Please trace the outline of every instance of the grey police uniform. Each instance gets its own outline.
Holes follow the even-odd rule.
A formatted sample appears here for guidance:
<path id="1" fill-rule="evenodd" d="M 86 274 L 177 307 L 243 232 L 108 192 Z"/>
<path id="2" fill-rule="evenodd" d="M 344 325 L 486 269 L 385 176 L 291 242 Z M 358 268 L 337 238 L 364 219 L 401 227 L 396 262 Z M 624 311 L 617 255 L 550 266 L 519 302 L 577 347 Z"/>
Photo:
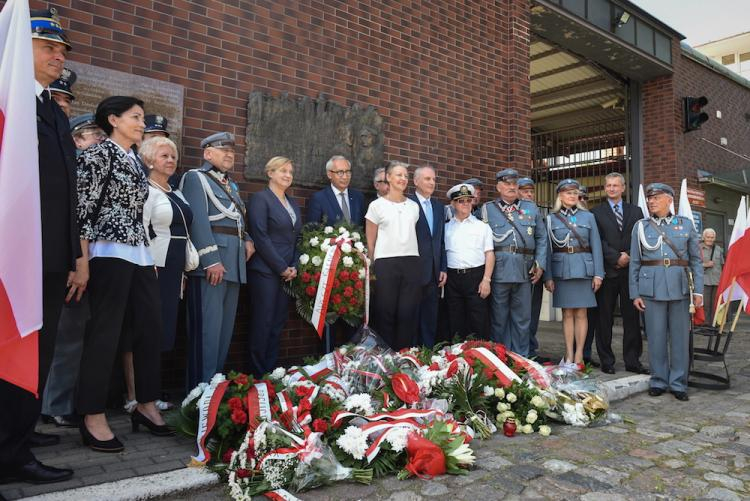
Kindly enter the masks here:
<path id="1" fill-rule="evenodd" d="M 686 392 L 689 367 L 689 339 L 690 327 L 689 302 L 689 286 L 686 268 L 692 270 L 694 281 L 694 293 L 703 294 L 703 270 L 699 245 L 699 237 L 690 220 L 679 216 L 672 216 L 665 218 L 642 219 L 633 228 L 630 257 L 629 286 L 631 299 L 642 298 L 645 304 L 645 324 L 648 335 L 648 352 L 651 374 L 650 387 L 677 392 Z M 654 224 L 660 228 L 677 249 L 677 255 L 664 240 Z"/>
<path id="2" fill-rule="evenodd" d="M 527 357 L 529 350 L 529 327 L 531 316 L 531 285 L 529 272 L 534 265 L 543 266 L 547 258 L 547 237 L 543 219 L 538 208 L 533 202 L 520 200 L 506 206 L 500 199 L 483 204 L 481 211 L 481 219 L 491 226 L 495 251 L 495 267 L 492 277 L 491 322 L 491 336 L 493 341 L 502 343 L 515 352 Z"/>
<path id="3" fill-rule="evenodd" d="M 570 209 L 563 209 L 546 217 L 552 251 L 550 276 L 556 282 L 553 294 L 553 306 L 561 308 L 589 308 L 597 305 L 591 281 L 595 277 L 604 278 L 603 257 L 600 238 L 594 215 L 588 211 L 574 207 Z M 566 224 L 558 218 L 559 214 L 578 234 L 580 240 Z"/>
<path id="4" fill-rule="evenodd" d="M 188 385 L 191 389 L 200 382 L 208 382 L 216 372 L 221 372 L 227 355 L 234 327 L 240 284 L 246 283 L 246 267 L 244 241 L 251 240 L 246 231 L 246 212 L 237 184 L 205 162 L 201 168 L 189 171 L 181 178 L 180 189 L 193 210 L 193 219 L 190 229 L 190 237 L 200 256 L 200 267 L 189 273 L 188 304 L 188 334 L 189 344 Z M 220 262 L 225 269 L 222 281 L 215 286 L 210 285 L 206 277 L 206 269 Z"/>

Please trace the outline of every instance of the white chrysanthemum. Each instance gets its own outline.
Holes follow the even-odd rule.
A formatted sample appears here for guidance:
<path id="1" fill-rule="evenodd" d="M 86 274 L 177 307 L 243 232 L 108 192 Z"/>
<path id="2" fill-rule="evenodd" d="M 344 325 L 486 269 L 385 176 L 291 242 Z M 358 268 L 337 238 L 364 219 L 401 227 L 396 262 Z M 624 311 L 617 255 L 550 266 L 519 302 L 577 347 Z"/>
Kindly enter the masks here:
<path id="1" fill-rule="evenodd" d="M 540 435 L 545 436 L 549 436 L 551 433 L 551 429 L 549 426 L 545 425 L 541 425 L 538 431 Z"/>
<path id="2" fill-rule="evenodd" d="M 535 395 L 531 400 L 530 403 L 535 407 L 540 409 L 546 407 L 545 401 L 539 395 Z"/>
<path id="3" fill-rule="evenodd" d="M 370 395 L 365 393 L 360 393 L 349 396 L 344 402 L 344 408 L 353 412 L 358 412 L 368 416 L 374 414 L 374 410 L 372 406 L 372 399 Z"/>
<path id="4" fill-rule="evenodd" d="M 335 387 L 331 385 L 324 385 L 321 390 L 321 393 L 329 396 L 333 400 L 337 402 L 342 402 L 346 399 L 346 395 L 344 391 Z"/>
<path id="5" fill-rule="evenodd" d="M 365 279 L 366 277 L 366 273 L 365 268 L 360 268 L 358 272 L 358 278 L 361 279 Z"/>
<path id="6" fill-rule="evenodd" d="M 322 263 L 322 259 L 318 256 L 313 256 L 312 260 L 312 264 L 317 267 L 318 265 L 319 267 Z"/>
<path id="7" fill-rule="evenodd" d="M 362 252 L 364 251 L 364 247 L 365 248 L 363 243 L 358 241 L 359 242 L 355 242 L 354 247 L 357 251 Z"/>
<path id="8" fill-rule="evenodd" d="M 263 450 L 266 444 L 266 430 L 268 427 L 268 422 L 262 421 L 258 426 L 255 431 L 253 435 L 253 439 L 254 447 L 256 451 Z"/>
<path id="9" fill-rule="evenodd" d="M 323 231 L 324 231 L 325 234 L 329 234 L 333 233 L 334 230 L 332 226 L 326 226 Z"/>
<path id="10" fill-rule="evenodd" d="M 509 403 L 513 403 L 517 401 L 517 397 L 514 393 L 510 392 L 512 393 L 508 393 L 505 398 Z"/>
<path id="11" fill-rule="evenodd" d="M 503 388 L 497 388 L 494 390 L 494 394 L 497 398 L 501 399 L 505 397 L 505 393 Z"/>
<path id="12" fill-rule="evenodd" d="M 484 386 L 483 388 L 483 392 L 484 396 L 489 397 L 493 396 L 494 394 L 494 389 L 490 386 Z"/>
<path id="13" fill-rule="evenodd" d="M 277 381 L 283 379 L 286 374 L 286 369 L 282 367 L 278 367 L 272 371 L 270 375 L 270 379 Z"/>
<path id="14" fill-rule="evenodd" d="M 361 235 L 357 232 L 352 232 L 351 234 L 351 238 L 356 242 L 360 242 L 361 238 Z"/>
<path id="15" fill-rule="evenodd" d="M 352 248 L 351 244 L 347 243 L 345 243 L 341 245 L 341 250 L 346 254 L 348 254 L 352 252 Z"/>
<path id="16" fill-rule="evenodd" d="M 354 262 L 353 258 L 349 256 L 344 256 L 342 260 L 343 263 L 345 267 L 349 268 L 349 267 L 353 266 Z"/>
<path id="17" fill-rule="evenodd" d="M 216 373 L 212 378 L 210 382 L 211 386 L 215 386 L 222 382 L 226 380 L 226 378 L 224 374 L 220 373 Z"/>
<path id="18" fill-rule="evenodd" d="M 396 452 L 401 452 L 406 448 L 409 430 L 408 428 L 404 427 L 397 427 L 389 431 L 385 439 L 391 446 L 392 450 Z"/>
<path id="19" fill-rule="evenodd" d="M 189 403 L 201 396 L 205 390 L 208 386 L 208 384 L 204 382 L 201 382 L 194 388 L 190 392 L 182 402 L 182 407 L 186 407 Z M 197 400 L 196 403 L 197 406 Z"/>
<path id="20" fill-rule="evenodd" d="M 359 460 L 363 459 L 367 448 L 367 438 L 364 432 L 359 428 L 355 426 L 348 426 L 345 431 L 344 434 L 339 437 L 336 442 L 339 447 L 355 459 Z"/>
<path id="21" fill-rule="evenodd" d="M 307 254 L 301 254 L 299 258 L 299 263 L 302 265 L 306 265 L 310 260 L 310 256 Z"/>

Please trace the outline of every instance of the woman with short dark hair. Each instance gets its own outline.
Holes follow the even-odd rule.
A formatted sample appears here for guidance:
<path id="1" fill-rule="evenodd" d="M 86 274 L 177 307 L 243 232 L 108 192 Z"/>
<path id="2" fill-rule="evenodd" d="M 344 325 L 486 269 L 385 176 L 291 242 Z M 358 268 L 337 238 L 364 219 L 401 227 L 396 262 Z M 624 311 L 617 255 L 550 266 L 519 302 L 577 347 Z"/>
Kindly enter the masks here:
<path id="1" fill-rule="evenodd" d="M 159 286 L 143 223 L 143 207 L 148 195 L 148 181 L 133 156 L 131 147 L 141 139 L 144 127 L 143 101 L 133 97 L 113 96 L 104 100 L 98 105 L 95 116 L 97 125 L 109 136 L 107 140 L 84 151 L 78 158 L 78 215 L 82 250 L 89 263 L 89 269 L 76 271 L 90 273 L 88 286 L 91 315 L 86 331 L 77 391 L 76 406 L 78 413 L 84 416 L 79 427 L 84 445 L 101 452 L 119 452 L 125 448 L 111 431 L 105 413 L 108 385 L 115 360 L 126 309 L 132 309 L 134 322 L 133 347 L 137 398 L 140 403 L 131 416 L 134 432 L 142 424 L 157 436 L 172 434 L 154 404 L 160 393 L 160 344 L 162 328 Z"/>

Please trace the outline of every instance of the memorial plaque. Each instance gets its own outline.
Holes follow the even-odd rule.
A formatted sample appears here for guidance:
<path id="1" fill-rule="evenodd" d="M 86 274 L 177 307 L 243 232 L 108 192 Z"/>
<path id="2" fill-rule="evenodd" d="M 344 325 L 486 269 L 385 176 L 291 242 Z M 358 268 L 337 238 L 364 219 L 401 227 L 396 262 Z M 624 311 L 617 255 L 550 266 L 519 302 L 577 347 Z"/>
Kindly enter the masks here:
<path id="1" fill-rule="evenodd" d="M 94 113 L 98 104 L 105 98 L 114 95 L 133 96 L 143 100 L 146 114 L 160 114 L 167 118 L 170 137 L 177 145 L 180 152 L 183 116 L 184 86 L 155 79 L 103 68 L 73 61 L 67 61 L 64 65 L 77 73 L 77 80 L 72 89 L 75 99 L 72 104 L 73 116 L 89 112 Z"/>
<path id="2" fill-rule="evenodd" d="M 356 103 L 347 108 L 322 96 L 317 99 L 306 97 L 294 99 L 285 94 L 275 97 L 254 91 L 249 97 L 245 165 L 245 178 L 249 180 L 268 180 L 263 168 L 269 159 L 275 156 L 285 156 L 292 160 L 295 166 L 294 184 L 306 186 L 322 186 L 329 183 L 325 170 L 326 161 L 333 155 L 343 155 L 352 163 L 352 177 L 351 186 L 360 189 L 371 189 L 373 169 L 383 165 L 383 120 L 374 107 L 363 108 Z"/>

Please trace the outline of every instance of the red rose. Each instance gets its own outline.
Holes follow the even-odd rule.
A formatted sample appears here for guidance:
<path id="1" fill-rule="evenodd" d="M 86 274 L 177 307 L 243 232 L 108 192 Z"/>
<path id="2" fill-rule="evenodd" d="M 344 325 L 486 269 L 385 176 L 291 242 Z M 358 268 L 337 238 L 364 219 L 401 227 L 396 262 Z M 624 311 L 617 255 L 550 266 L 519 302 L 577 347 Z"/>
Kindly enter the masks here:
<path id="1" fill-rule="evenodd" d="M 339 273 L 338 277 L 341 281 L 345 281 L 349 280 L 350 275 L 348 271 L 344 270 Z"/>
<path id="2" fill-rule="evenodd" d="M 355 297 L 351 297 L 349 301 L 349 304 L 353 306 L 356 306 L 358 303 L 359 302 L 357 298 Z"/>
<path id="3" fill-rule="evenodd" d="M 231 414 L 231 420 L 236 424 L 245 424 L 247 421 L 247 416 L 246 412 L 240 409 L 234 409 Z"/>
<path id="4" fill-rule="evenodd" d="M 251 473 L 249 469 L 247 469 L 240 468 L 235 471 L 237 478 L 246 478 L 250 477 Z"/>
<path id="5" fill-rule="evenodd" d="M 354 291 L 355 290 L 351 287 L 345 287 L 344 290 L 343 295 L 346 297 L 350 297 L 353 295 Z"/>
<path id="6" fill-rule="evenodd" d="M 317 291 L 316 287 L 312 286 L 308 286 L 305 288 L 305 292 L 308 296 L 313 297 L 315 296 Z"/>
<path id="7" fill-rule="evenodd" d="M 408 437 L 406 451 L 407 449 L 408 461 L 405 467 L 411 473 L 421 478 L 430 478 L 447 473 L 446 472 L 445 456 L 442 450 L 438 445 L 423 437 L 415 433 L 411 433 Z"/>
<path id="8" fill-rule="evenodd" d="M 448 369 L 446 374 L 446 378 L 449 378 L 455 375 L 458 371 L 458 365 L 457 361 L 454 360 L 450 365 Z"/>
<path id="9" fill-rule="evenodd" d="M 364 285 L 362 280 L 356 280 L 354 283 L 354 288 L 357 289 L 362 289 Z"/>
<path id="10" fill-rule="evenodd" d="M 324 433 L 328 431 L 328 423 L 323 419 L 315 419 L 312 424 L 313 429 L 315 432 Z"/>
<path id="11" fill-rule="evenodd" d="M 343 315 L 348 313 L 348 308 L 345 306 L 340 306 L 338 310 L 338 314 Z"/>
<path id="12" fill-rule="evenodd" d="M 339 304 L 342 302 L 342 298 L 340 294 L 335 294 L 332 296 L 332 300 L 334 304 Z"/>
<path id="13" fill-rule="evenodd" d="M 341 283 L 338 279 L 334 279 L 333 283 L 333 287 L 335 288 L 339 288 L 341 284 Z"/>
<path id="14" fill-rule="evenodd" d="M 408 404 L 412 404 L 419 401 L 419 388 L 415 382 L 407 375 L 402 373 L 397 373 L 392 378 L 392 385 L 394 392 L 399 399 Z"/>
<path id="15" fill-rule="evenodd" d="M 233 397 L 229 399 L 228 404 L 230 409 L 234 411 L 235 410 L 243 410 L 244 406 L 243 405 L 242 399 L 238 397 Z"/>
<path id="16" fill-rule="evenodd" d="M 234 378 L 233 382 L 239 386 L 247 385 L 248 383 L 248 376 L 245 374 L 240 374 Z"/>
<path id="17" fill-rule="evenodd" d="M 234 449 L 230 448 L 222 454 L 222 458 L 221 458 L 223 463 L 229 464 L 231 461 L 232 454 L 234 453 Z"/>
<path id="18" fill-rule="evenodd" d="M 303 272 L 301 276 L 301 279 L 303 283 L 308 283 L 312 279 L 312 275 L 311 274 L 307 272 Z"/>
<path id="19" fill-rule="evenodd" d="M 321 274 L 320 272 L 316 272 L 313 276 L 313 278 L 315 282 L 319 282 Z"/>

